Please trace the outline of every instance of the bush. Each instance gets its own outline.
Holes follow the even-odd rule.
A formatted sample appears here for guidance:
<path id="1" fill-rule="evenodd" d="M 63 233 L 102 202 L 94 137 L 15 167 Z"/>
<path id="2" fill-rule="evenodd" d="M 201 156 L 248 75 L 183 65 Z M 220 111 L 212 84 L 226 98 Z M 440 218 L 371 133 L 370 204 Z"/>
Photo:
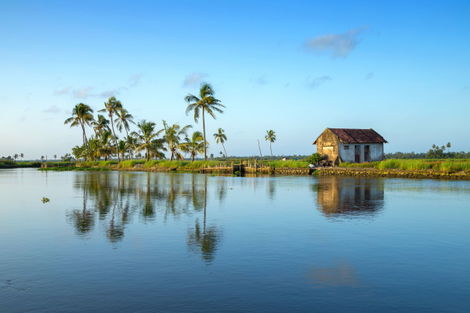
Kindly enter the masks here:
<path id="1" fill-rule="evenodd" d="M 310 164 L 316 164 L 320 162 L 320 161 L 324 159 L 320 154 L 316 153 L 313 154 L 305 159 L 304 161 L 309 163 Z"/>

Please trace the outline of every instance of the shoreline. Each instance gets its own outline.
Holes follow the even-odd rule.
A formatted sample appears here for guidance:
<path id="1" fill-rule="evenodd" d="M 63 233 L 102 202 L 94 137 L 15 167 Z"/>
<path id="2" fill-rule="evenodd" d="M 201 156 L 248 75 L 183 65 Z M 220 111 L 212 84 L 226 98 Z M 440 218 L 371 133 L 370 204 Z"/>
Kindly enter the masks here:
<path id="1" fill-rule="evenodd" d="M 287 167 L 279 168 L 268 167 L 256 168 L 246 167 L 244 174 L 239 173 L 234 174 L 232 167 L 220 167 L 198 168 L 183 167 L 179 168 L 175 167 L 151 167 L 135 166 L 131 167 L 109 166 L 69 166 L 65 167 L 47 167 L 38 169 L 45 171 L 127 171 L 144 172 L 191 173 L 214 174 L 241 176 L 248 175 L 277 176 L 341 176 L 364 177 L 378 177 L 401 178 L 424 179 L 470 180 L 470 171 L 448 172 L 433 170 L 411 170 L 389 169 L 363 168 L 327 167 L 316 168 L 313 172 L 308 168 L 291 168 Z"/>

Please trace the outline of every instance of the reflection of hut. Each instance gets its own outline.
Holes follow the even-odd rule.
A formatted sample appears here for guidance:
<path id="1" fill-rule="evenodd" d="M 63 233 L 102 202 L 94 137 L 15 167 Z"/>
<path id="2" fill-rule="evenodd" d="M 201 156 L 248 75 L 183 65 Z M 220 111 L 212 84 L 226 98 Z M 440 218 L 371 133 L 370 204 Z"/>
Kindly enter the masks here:
<path id="1" fill-rule="evenodd" d="M 384 197 L 384 183 L 382 179 L 359 178 L 341 177 L 320 177 L 317 192 L 317 201 L 322 212 L 327 216 L 342 215 L 347 215 L 352 216 L 366 214 L 370 214 L 375 212 L 382 208 Z"/>

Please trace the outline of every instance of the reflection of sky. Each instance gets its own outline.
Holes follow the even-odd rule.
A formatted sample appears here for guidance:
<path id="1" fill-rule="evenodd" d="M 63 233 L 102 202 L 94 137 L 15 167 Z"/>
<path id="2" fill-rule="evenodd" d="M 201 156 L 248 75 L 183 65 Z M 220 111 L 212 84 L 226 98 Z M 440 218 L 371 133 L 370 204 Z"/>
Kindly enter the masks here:
<path id="1" fill-rule="evenodd" d="M 26 169 L 0 171 L 0 243 L 1 258 L 0 265 L 0 301 L 7 312 L 47 311 L 53 313 L 67 311 L 87 311 L 91 306 L 98 312 L 113 310 L 152 312 L 156 306 L 164 312 L 221 312 L 225 311 L 308 312 L 315 308 L 324 312 L 390 312 L 392 307 L 400 311 L 427 312 L 424 302 L 437 312 L 462 311 L 467 307 L 470 288 L 470 241 L 469 182 L 462 181 L 450 183 L 445 181 L 385 180 L 349 180 L 345 186 L 359 187 L 357 195 L 366 195 L 364 185 L 384 191 L 379 210 L 335 223 L 320 208 L 318 186 L 324 181 L 313 177 L 224 177 L 184 174 L 131 173 L 42 172 Z M 94 222 L 80 232 L 71 216 L 82 211 L 85 198 L 88 216 Z M 45 205 L 40 201 L 44 195 L 52 201 Z M 351 214 L 345 210 L 340 216 Z"/>

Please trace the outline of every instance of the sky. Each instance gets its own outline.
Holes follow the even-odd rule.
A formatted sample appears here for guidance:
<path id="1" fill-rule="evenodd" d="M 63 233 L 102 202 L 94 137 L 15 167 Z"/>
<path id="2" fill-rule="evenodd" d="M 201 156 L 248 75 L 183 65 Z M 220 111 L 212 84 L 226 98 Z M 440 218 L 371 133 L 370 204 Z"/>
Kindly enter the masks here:
<path id="1" fill-rule="evenodd" d="M 470 151 L 470 1 L 164 1 L 0 1 L 0 156 L 23 152 L 26 159 L 65 154 L 82 140 L 80 129 L 63 125 L 74 105 L 82 101 L 98 111 L 109 96 L 116 96 L 137 120 L 152 120 L 161 128 L 163 119 L 170 123 L 193 124 L 196 131 L 202 129 L 185 110 L 184 95 L 197 92 L 200 82 L 209 82 L 226 108 L 224 113 L 206 121 L 211 153 L 218 155 L 221 150 L 211 136 L 220 127 L 225 129 L 228 139 L 226 146 L 229 155 L 257 155 L 259 139 L 264 155 L 270 152 L 264 137 L 267 129 L 274 129 L 278 135 L 272 151 L 278 155 L 309 154 L 316 151 L 313 141 L 326 127 L 347 128 L 373 128 L 389 141 L 384 151 L 424 152 L 434 144 L 452 143 L 452 151 Z"/>

